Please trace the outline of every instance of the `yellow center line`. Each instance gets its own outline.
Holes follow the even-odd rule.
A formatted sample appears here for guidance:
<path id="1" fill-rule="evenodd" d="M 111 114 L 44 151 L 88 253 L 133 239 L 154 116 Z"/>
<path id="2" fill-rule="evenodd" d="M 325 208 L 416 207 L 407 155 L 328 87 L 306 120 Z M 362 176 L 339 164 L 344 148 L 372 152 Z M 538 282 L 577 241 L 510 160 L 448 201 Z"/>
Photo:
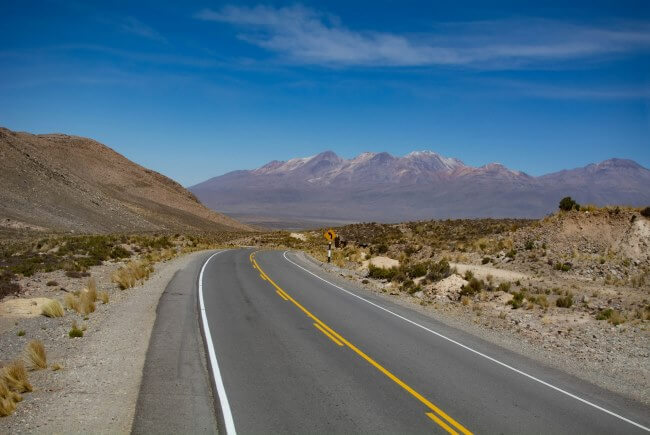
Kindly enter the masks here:
<path id="1" fill-rule="evenodd" d="M 281 292 L 276 290 L 276 292 L 280 297 L 286 301 L 288 301 L 288 298 Z"/>
<path id="2" fill-rule="evenodd" d="M 459 423 L 427 399 L 396 376 L 373 359 L 367 355 L 336 332 L 299 303 L 285 291 L 276 284 L 262 269 L 255 260 L 254 252 L 250 257 L 253 264 L 260 273 L 278 292 L 282 292 L 289 300 L 309 317 L 315 321 L 315 325 L 320 325 L 322 332 L 326 331 L 334 338 L 348 347 L 386 376 L 405 390 L 422 403 L 441 417 L 465 435 L 472 435 L 472 433 Z M 444 429 L 450 433 L 457 433 L 431 412 L 426 414 Z"/>
<path id="3" fill-rule="evenodd" d="M 319 324 L 318 323 L 314 323 L 314 326 L 318 329 L 325 335 L 329 338 L 339 346 L 343 346 L 343 343 L 336 338 L 326 330 Z"/>
<path id="4" fill-rule="evenodd" d="M 429 417 L 444 429 L 449 433 L 453 435 L 458 435 L 458 433 L 451 428 L 445 423 L 441 420 L 433 413 L 430 412 L 425 414 Z"/>

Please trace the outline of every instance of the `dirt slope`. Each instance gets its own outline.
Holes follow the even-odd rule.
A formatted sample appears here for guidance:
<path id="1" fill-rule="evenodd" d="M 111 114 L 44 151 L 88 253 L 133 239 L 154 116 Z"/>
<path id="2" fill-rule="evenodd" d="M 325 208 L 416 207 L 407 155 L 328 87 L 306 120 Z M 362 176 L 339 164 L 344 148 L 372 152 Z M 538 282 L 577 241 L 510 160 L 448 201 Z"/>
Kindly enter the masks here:
<path id="1" fill-rule="evenodd" d="M 247 230 L 247 226 L 206 208 L 188 191 L 171 179 L 136 164 L 106 146 L 87 138 L 57 134 L 36 135 L 15 132 L 0 127 L 0 227 L 61 230 L 79 232 L 175 231 L 179 230 L 202 231 Z"/>

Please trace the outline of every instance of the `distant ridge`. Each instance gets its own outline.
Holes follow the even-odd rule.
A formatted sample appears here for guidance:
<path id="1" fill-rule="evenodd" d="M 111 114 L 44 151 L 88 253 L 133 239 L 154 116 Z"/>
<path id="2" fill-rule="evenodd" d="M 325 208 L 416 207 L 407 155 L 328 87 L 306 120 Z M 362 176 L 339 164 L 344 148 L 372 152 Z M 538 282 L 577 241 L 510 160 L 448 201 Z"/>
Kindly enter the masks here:
<path id="1" fill-rule="evenodd" d="M 11 131 L 5 128 L 0 129 L 0 228 L 22 229 L 26 228 L 87 233 L 160 231 L 200 231 L 249 230 L 248 226 L 208 209 L 200 203 L 194 195 L 173 180 L 134 163 L 107 147 L 91 139 L 61 134 L 36 135 Z"/>
<path id="2" fill-rule="evenodd" d="M 416 151 L 399 158 L 386 153 L 364 153 L 352 159 L 343 159 L 330 150 L 314 156 L 283 161 L 273 161 L 257 169 L 236 171 L 212 178 L 189 188 L 206 206 L 234 215 L 247 217 L 252 222 L 256 216 L 279 220 L 319 219 L 324 220 L 398 221 L 420 219 L 467 217 L 541 217 L 555 210 L 560 198 L 569 195 L 584 203 L 642 205 L 650 204 L 650 171 L 632 160 L 612 159 L 578 168 L 535 177 L 494 162 L 480 167 L 468 166 L 458 159 L 445 157 L 431 151 Z"/>

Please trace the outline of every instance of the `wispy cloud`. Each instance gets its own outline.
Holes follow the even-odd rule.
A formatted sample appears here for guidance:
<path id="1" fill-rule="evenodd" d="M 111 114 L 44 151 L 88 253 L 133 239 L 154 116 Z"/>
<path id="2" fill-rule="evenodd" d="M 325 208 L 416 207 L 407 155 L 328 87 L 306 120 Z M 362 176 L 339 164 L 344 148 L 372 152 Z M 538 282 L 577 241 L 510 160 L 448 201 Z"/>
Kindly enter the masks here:
<path id="1" fill-rule="evenodd" d="M 600 86 L 594 87 L 559 85 L 526 81 L 510 80 L 496 80 L 491 82 L 492 85 L 502 87 L 514 91 L 516 94 L 535 98 L 557 100 L 650 100 L 650 85 L 646 84 L 636 85 L 613 86 L 606 87 Z"/>
<path id="2" fill-rule="evenodd" d="M 136 35 L 142 37 L 155 41 L 162 42 L 166 42 L 166 38 L 163 37 L 159 32 L 132 16 L 127 16 L 120 22 L 119 26 L 122 31 Z"/>
<path id="3" fill-rule="evenodd" d="M 219 10 L 205 9 L 194 15 L 200 20 L 231 24 L 241 29 L 240 39 L 283 56 L 288 60 L 296 63 L 345 66 L 418 66 L 455 65 L 497 68 L 508 68 L 561 61 L 609 56 L 650 49 L 650 23 L 620 23 L 605 27 L 589 26 L 542 19 L 527 19 L 437 24 L 429 33 L 409 34 L 354 30 L 343 26 L 338 18 L 303 6 L 297 6 L 277 8 L 264 6 L 247 7 L 227 6 Z"/>

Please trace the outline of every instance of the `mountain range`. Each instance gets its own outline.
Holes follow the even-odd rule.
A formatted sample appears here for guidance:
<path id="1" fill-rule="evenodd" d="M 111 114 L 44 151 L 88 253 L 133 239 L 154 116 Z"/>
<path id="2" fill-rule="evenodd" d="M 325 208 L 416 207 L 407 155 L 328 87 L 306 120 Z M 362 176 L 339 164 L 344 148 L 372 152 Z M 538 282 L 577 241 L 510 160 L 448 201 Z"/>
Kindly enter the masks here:
<path id="1" fill-rule="evenodd" d="M 42 230 L 84 233 L 131 232 L 248 230 L 250 227 L 209 209 L 200 203 L 195 196 L 176 182 L 156 172 L 136 164 L 103 144 L 87 138 L 58 134 L 37 135 L 0 128 L 0 231 Z"/>
<path id="2" fill-rule="evenodd" d="M 650 204 L 650 170 L 631 160 L 614 158 L 580 168 L 565 170 L 537 177 L 493 163 L 478 167 L 468 166 L 458 159 L 445 157 L 430 151 L 417 151 L 400 158 L 386 153 L 364 153 L 352 159 L 341 158 L 331 150 L 314 156 L 283 161 L 273 161 L 257 169 L 235 171 L 213 178 L 188 188 L 207 206 L 248 222 L 289 221 L 337 222 L 344 221 L 396 221 L 442 218 L 479 217 L 541 217 L 557 209 L 558 201 L 565 196 L 571 196 L 579 202 L 599 205 L 620 204 L 639 206 Z"/>

